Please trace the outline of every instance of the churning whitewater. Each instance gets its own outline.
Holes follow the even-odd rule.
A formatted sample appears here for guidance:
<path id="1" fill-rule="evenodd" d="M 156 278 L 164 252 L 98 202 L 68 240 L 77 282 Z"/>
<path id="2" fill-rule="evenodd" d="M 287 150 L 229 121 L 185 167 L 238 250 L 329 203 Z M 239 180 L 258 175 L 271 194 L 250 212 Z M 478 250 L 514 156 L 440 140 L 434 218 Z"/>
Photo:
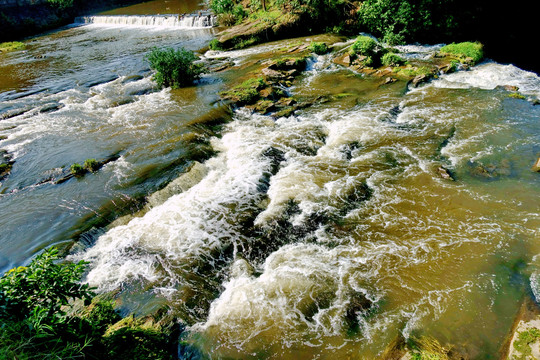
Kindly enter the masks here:
<path id="1" fill-rule="evenodd" d="M 310 57 L 306 71 L 284 92 L 309 105 L 289 116 L 275 119 L 241 107 L 230 115 L 217 95 L 233 77 L 243 78 L 248 69 L 271 59 L 277 50 L 295 43 L 289 40 L 229 52 L 209 51 L 202 55 L 204 63 L 232 65 L 228 71 L 204 75 L 194 88 L 158 90 L 144 56 L 156 45 L 204 49 L 214 35 L 212 18 L 167 16 L 103 16 L 81 19 L 79 24 L 28 42 L 27 50 L 3 55 L 0 71 L 0 155 L 10 156 L 14 168 L 0 186 L 0 242 L 6 251 L 0 255 L 1 270 L 20 264 L 44 247 L 80 239 L 69 258 L 91 263 L 85 280 L 102 292 L 114 292 L 124 313 L 148 314 L 165 307 L 187 327 L 182 338 L 212 359 L 376 358 L 400 336 L 411 337 L 427 335 L 457 346 L 474 359 L 496 355 L 510 328 L 525 290 L 539 297 L 540 177 L 530 170 L 540 151 L 540 79 L 536 74 L 488 60 L 468 70 L 445 75 L 415 89 L 400 81 L 388 84 L 332 63 L 332 55 Z M 63 182 L 71 164 L 88 158 L 110 159 L 98 172 Z M 399 46 L 405 59 L 429 59 L 443 45 L 425 46 Z M 519 97 L 512 97 L 508 88 L 519 89 Z M 352 41 L 335 45 L 345 51 Z M 450 178 L 441 177 L 440 168 L 447 169 Z"/>
<path id="2" fill-rule="evenodd" d="M 335 66 L 327 57 L 317 57 L 301 83 L 291 90 L 300 94 L 328 92 L 324 84 L 337 75 L 347 79 L 356 102 L 320 104 L 293 116 L 274 119 L 239 109 L 220 137 L 210 142 L 217 155 L 203 163 L 204 171 L 184 174 L 194 186 L 184 186 L 182 191 L 124 225 L 112 228 L 78 258 L 92 262 L 87 281 L 105 291 L 130 287 L 168 299 L 191 325 L 190 334 L 214 357 L 292 358 L 299 352 L 342 355 L 364 353 L 368 359 L 381 351 L 399 332 L 409 337 L 421 328 L 439 332 L 452 322 L 457 310 L 464 319 L 478 319 L 479 324 L 452 336 L 460 342 L 472 338 L 482 344 L 477 328 L 492 328 L 490 336 L 501 338 L 496 323 L 511 320 L 497 308 L 502 289 L 510 286 L 501 279 L 505 264 L 513 262 L 516 249 L 526 242 L 534 254 L 534 239 L 538 239 L 537 177 L 529 171 L 532 145 L 539 143 L 538 112 L 527 100 L 518 104 L 496 86 L 515 85 L 532 99 L 539 99 L 540 78 L 513 66 L 487 62 L 471 70 L 443 76 L 432 83 L 406 93 L 383 87 L 355 93 L 354 86 L 365 80 Z M 441 165 L 451 169 L 458 181 L 443 180 L 436 172 Z M 411 47 L 412 56 L 426 56 L 437 47 Z M 252 50 L 229 54 L 238 64 L 254 54 Z M 485 180 L 481 169 L 496 167 L 499 175 Z M 271 52 L 272 46 L 261 46 L 256 49 Z M 196 293 L 197 302 L 187 300 Z"/>

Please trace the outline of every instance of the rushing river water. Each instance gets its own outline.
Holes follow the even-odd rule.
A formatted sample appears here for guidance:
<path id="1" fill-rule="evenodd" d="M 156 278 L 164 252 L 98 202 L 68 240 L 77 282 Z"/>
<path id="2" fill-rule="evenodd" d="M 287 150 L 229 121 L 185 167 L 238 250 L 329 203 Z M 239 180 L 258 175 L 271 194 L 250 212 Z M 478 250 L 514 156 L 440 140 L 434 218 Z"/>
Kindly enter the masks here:
<path id="1" fill-rule="evenodd" d="M 157 90 L 143 56 L 154 46 L 183 46 L 197 51 L 215 36 L 212 28 L 168 28 L 88 25 L 65 29 L 27 41 L 27 50 L 0 55 L 0 145 L 14 161 L 12 173 L 3 180 L 0 189 L 0 268 L 4 270 L 24 263 L 43 248 L 80 240 L 72 258 L 91 261 L 87 281 L 105 291 L 118 291 L 124 310 L 144 315 L 167 303 L 189 326 L 185 338 L 210 358 L 280 359 L 319 358 L 376 359 L 397 336 L 431 336 L 474 359 L 497 357 L 522 299 L 537 293 L 540 244 L 540 175 L 529 170 L 540 153 L 540 108 L 531 101 L 540 98 L 540 77 L 512 66 L 487 61 L 469 70 L 447 75 L 411 91 L 403 81 L 379 87 L 379 82 L 333 64 L 329 56 L 313 57 L 310 67 L 290 91 L 301 100 L 322 95 L 332 99 L 277 120 L 240 109 L 230 118 L 216 100 L 225 80 L 242 74 L 245 68 L 220 75 L 205 75 L 196 86 L 181 90 Z M 267 57 L 284 42 L 228 53 L 207 53 L 206 58 L 226 57 L 245 67 Z M 99 172 L 57 183 L 72 164 L 89 158 L 112 159 Z M 410 57 L 430 56 L 438 47 L 402 47 Z M 497 85 L 516 85 L 529 100 L 513 98 Z M 450 169 L 456 181 L 441 178 L 436 169 L 442 165 Z M 171 181 L 176 185 L 150 196 Z"/>

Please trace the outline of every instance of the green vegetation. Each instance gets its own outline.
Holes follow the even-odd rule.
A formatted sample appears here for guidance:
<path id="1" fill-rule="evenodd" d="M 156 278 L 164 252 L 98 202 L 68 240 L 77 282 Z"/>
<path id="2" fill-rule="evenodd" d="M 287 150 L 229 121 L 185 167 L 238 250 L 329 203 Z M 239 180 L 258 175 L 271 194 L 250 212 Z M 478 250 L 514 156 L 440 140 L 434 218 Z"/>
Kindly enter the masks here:
<path id="1" fill-rule="evenodd" d="M 377 47 L 377 42 L 370 37 L 366 36 L 359 36 L 356 40 L 351 47 L 350 52 L 353 55 L 372 56 L 375 54 Z"/>
<path id="2" fill-rule="evenodd" d="M 403 68 L 394 68 L 393 70 L 397 75 L 405 77 L 414 77 L 420 75 L 424 75 L 429 76 L 434 75 L 434 70 L 428 67 L 422 66 L 419 67 L 413 66 L 408 65 L 407 67 Z"/>
<path id="3" fill-rule="evenodd" d="M 73 7 L 74 3 L 74 0 L 47 0 L 47 3 L 54 7 L 59 9 L 62 10 Z"/>
<path id="4" fill-rule="evenodd" d="M 440 1 L 434 0 L 421 0 L 417 1 L 407 0 L 367 0 L 361 3 L 358 12 L 358 20 L 361 29 L 383 39 L 383 41 L 392 45 L 416 40 L 424 42 L 447 36 L 456 30 L 457 24 L 456 18 L 465 13 L 462 9 L 460 13 L 457 2 L 451 2 L 442 6 Z"/>
<path id="5" fill-rule="evenodd" d="M 98 169 L 99 165 L 99 164 L 96 160 L 92 158 L 93 159 L 88 159 L 84 162 L 83 166 L 87 171 L 94 172 Z"/>
<path id="6" fill-rule="evenodd" d="M 309 47 L 309 50 L 314 53 L 318 55 L 322 55 L 326 54 L 329 50 L 329 49 L 326 43 L 320 42 L 312 42 Z"/>
<path id="7" fill-rule="evenodd" d="M 245 81 L 241 84 L 228 91 L 222 92 L 221 95 L 223 98 L 227 98 L 232 100 L 239 106 L 247 105 L 252 104 L 258 101 L 260 97 L 259 91 L 267 85 L 264 79 L 261 77 L 259 78 L 255 78 L 249 79 Z"/>
<path id="8" fill-rule="evenodd" d="M 132 317 L 122 320 L 115 310 L 112 302 L 98 299 L 87 284 L 81 284 L 80 280 L 87 264 L 82 261 L 77 263 L 59 262 L 58 251 L 52 248 L 39 255 L 26 267 L 20 267 L 10 270 L 0 278 L 0 359 L 7 359 L 173 359 L 177 351 L 175 343 L 176 336 L 172 336 L 170 330 L 158 325 L 152 320 L 135 319 Z"/>
<path id="9" fill-rule="evenodd" d="M 442 346 L 436 339 L 429 337 L 421 337 L 419 338 L 412 338 L 407 342 L 407 346 L 410 350 L 411 354 L 411 358 L 414 360 L 448 360 L 449 358 L 448 354 L 450 350 Z"/>
<path id="10" fill-rule="evenodd" d="M 79 176 L 83 175 L 86 171 L 83 166 L 78 163 L 75 163 L 71 165 L 70 170 L 71 174 L 75 176 Z"/>
<path id="11" fill-rule="evenodd" d="M 21 42 L 13 41 L 15 42 L 8 42 L 0 43 L 0 52 L 7 52 L 24 49 L 25 48 L 25 44 Z"/>
<path id="12" fill-rule="evenodd" d="M 394 53 L 387 53 L 383 55 L 381 59 L 381 63 L 386 66 L 400 66 L 406 63 L 406 61 L 398 55 Z"/>
<path id="13" fill-rule="evenodd" d="M 478 63 L 483 57 L 483 44 L 476 42 L 464 42 L 460 43 L 453 43 L 442 47 L 440 52 L 444 54 L 448 54 L 457 56 L 460 61 L 465 62 L 469 59 L 471 59 L 473 64 Z"/>
<path id="14" fill-rule="evenodd" d="M 199 78 L 204 71 L 203 65 L 194 63 L 197 58 L 192 51 L 187 50 L 183 48 L 176 50 L 172 48 L 168 48 L 162 49 L 154 48 L 147 57 L 151 68 L 157 71 L 153 78 L 160 87 L 167 87 L 178 88 L 187 86 L 193 83 L 194 80 Z"/>
<path id="15" fill-rule="evenodd" d="M 514 340 L 513 347 L 522 355 L 517 359 L 526 359 L 530 357 L 531 353 L 531 349 L 530 345 L 534 343 L 540 339 L 540 330 L 536 328 L 532 328 L 525 331 L 519 332 L 516 340 Z"/>

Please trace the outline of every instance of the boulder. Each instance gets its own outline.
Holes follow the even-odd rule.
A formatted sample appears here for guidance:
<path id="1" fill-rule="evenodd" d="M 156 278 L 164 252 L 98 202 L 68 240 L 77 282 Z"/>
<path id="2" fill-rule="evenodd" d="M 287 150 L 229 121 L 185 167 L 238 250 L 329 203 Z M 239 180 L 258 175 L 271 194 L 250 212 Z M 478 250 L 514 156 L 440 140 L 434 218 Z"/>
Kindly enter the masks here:
<path id="1" fill-rule="evenodd" d="M 346 53 L 346 54 L 340 56 L 333 59 L 333 62 L 339 65 L 349 66 L 351 65 L 353 60 L 352 59 L 350 54 Z"/>
<path id="2" fill-rule="evenodd" d="M 439 174 L 443 179 L 450 180 L 454 181 L 455 180 L 450 171 L 444 167 L 443 166 L 439 166 L 437 170 Z"/>

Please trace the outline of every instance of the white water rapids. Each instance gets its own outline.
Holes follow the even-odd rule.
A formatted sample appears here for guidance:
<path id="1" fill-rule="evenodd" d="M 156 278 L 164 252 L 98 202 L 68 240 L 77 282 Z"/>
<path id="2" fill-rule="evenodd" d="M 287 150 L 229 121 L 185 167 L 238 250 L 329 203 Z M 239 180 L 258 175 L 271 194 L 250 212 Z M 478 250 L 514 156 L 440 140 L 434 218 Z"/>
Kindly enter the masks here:
<path id="1" fill-rule="evenodd" d="M 529 243 L 538 237 L 540 211 L 526 191 L 537 194 L 537 176 L 527 171 L 531 160 L 520 156 L 539 141 L 535 116 L 515 109 L 497 85 L 518 85 L 527 96 L 538 97 L 540 78 L 507 64 L 485 63 L 469 71 L 449 75 L 404 95 L 381 88 L 368 100 L 359 100 L 356 106 L 318 105 L 295 116 L 276 120 L 241 109 L 235 113 L 234 121 L 227 125 L 221 138 L 213 138 L 212 145 L 219 155 L 203 163 L 208 174 L 192 187 L 123 226 L 115 227 L 99 238 L 95 245 L 77 258 L 92 262 L 87 281 L 103 290 L 113 290 L 135 282 L 177 304 L 199 320 L 190 331 L 213 340 L 204 346 L 213 356 L 291 358 L 312 348 L 313 353 L 350 355 L 361 350 L 368 359 L 382 350 L 398 329 L 407 336 L 419 328 L 430 329 L 433 323 L 451 324 L 453 312 L 460 308 L 465 319 L 472 319 L 475 311 L 482 311 L 482 327 L 495 327 L 501 316 L 507 322 L 511 319 L 494 308 L 505 285 L 498 269 L 501 255 L 518 251 L 516 239 Z M 258 244 L 265 258 L 244 259 L 244 253 L 252 241 L 242 224 L 252 215 L 255 226 L 272 229 L 293 200 L 299 210 L 288 219 L 292 228 L 305 226 L 316 213 L 342 217 L 338 223 L 322 221 L 299 237 L 284 238 L 277 250 L 266 251 L 272 244 Z M 509 154 L 511 165 L 523 180 L 518 184 L 511 176 L 489 186 L 468 174 L 467 165 L 475 161 L 500 161 L 503 154 Z M 202 304 L 186 305 L 185 289 L 196 287 L 197 281 L 185 275 L 191 271 L 207 279 L 211 287 L 223 282 L 208 311 Z M 341 71 L 335 65 L 315 66 L 296 90 L 308 85 L 316 91 L 325 91 L 324 83 Z M 368 299 L 374 307 L 356 311 L 358 336 L 347 336 L 347 316 L 358 297 Z M 270 178 L 267 191 L 260 189 L 261 179 L 269 172 L 273 161 L 263 154 L 271 147 L 284 153 L 277 173 Z M 439 178 L 435 170 L 442 162 L 465 180 L 454 183 Z M 365 184 L 373 191 L 369 199 L 350 205 L 351 196 Z M 472 329 L 454 337 L 480 339 Z M 519 188 L 528 190 L 508 199 L 506 193 Z M 234 57 L 251 56 L 254 49 L 234 53 Z M 447 136 L 447 142 L 437 156 L 437 149 Z M 350 90 L 361 80 L 351 80 Z"/>

